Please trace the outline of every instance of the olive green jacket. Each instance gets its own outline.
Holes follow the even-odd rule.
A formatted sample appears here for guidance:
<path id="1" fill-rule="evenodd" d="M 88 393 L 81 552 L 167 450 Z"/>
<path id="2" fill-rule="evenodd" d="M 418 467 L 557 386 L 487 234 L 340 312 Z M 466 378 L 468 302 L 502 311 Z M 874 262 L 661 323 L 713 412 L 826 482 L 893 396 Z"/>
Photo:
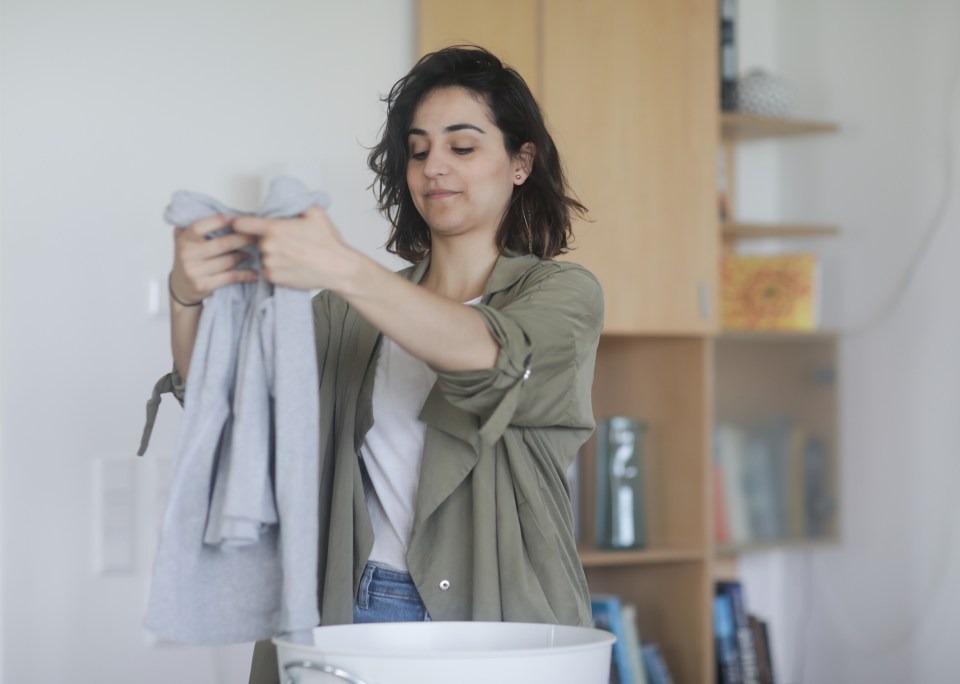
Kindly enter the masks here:
<path id="1" fill-rule="evenodd" d="M 526 256 L 502 256 L 497 262 L 477 307 L 501 350 L 495 368 L 466 371 L 435 370 L 438 378 L 418 417 L 427 425 L 412 532 L 407 553 L 408 569 L 433 620 L 518 621 L 587 625 L 591 617 L 588 591 L 576 547 L 566 471 L 595 426 L 590 402 L 595 357 L 603 316 L 602 289 L 593 275 L 578 265 Z M 320 604 L 322 624 L 351 623 L 358 583 L 374 542 L 365 502 L 359 451 L 372 422 L 372 395 L 380 333 L 339 297 L 323 292 L 314 299 L 320 393 L 321 475 Z M 428 259 L 402 273 L 418 283 L 428 268 Z"/>

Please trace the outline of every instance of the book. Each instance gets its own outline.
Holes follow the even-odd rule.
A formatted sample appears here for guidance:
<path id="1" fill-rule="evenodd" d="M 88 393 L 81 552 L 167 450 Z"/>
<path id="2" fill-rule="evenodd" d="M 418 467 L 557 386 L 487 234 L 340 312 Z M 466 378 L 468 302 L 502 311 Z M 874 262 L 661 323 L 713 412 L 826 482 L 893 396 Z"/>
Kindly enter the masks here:
<path id="1" fill-rule="evenodd" d="M 808 439 L 806 432 L 802 427 L 794 426 L 790 434 L 788 453 L 787 492 L 788 534 L 790 538 L 799 539 L 805 537 L 807 516 L 806 507 L 806 468 L 805 463 Z"/>
<path id="2" fill-rule="evenodd" d="M 648 643 L 642 645 L 641 649 L 647 676 L 650 684 L 674 684 L 673 678 L 660 649 L 656 643 Z"/>
<path id="3" fill-rule="evenodd" d="M 596 539 L 597 547 L 615 549 L 633 549 L 645 547 L 647 539 L 644 494 L 644 467 L 643 456 L 645 424 L 641 420 L 618 416 L 601 419 L 597 427 L 597 484 Z"/>
<path id="4" fill-rule="evenodd" d="M 823 536 L 829 532 L 836 507 L 831 488 L 827 448 L 823 440 L 816 437 L 810 437 L 805 444 L 804 467 L 804 498 L 806 518 L 806 534 L 812 537 Z"/>
<path id="5" fill-rule="evenodd" d="M 619 684 L 639 684 L 633 680 L 629 657 L 628 648 L 630 643 L 627 638 L 622 612 L 622 602 L 618 596 L 610 594 L 591 594 L 591 603 L 594 626 L 611 632 L 616 636 L 616 641 L 613 646 L 612 657 L 612 669 Z"/>
<path id="6" fill-rule="evenodd" d="M 631 674 L 634 684 L 648 684 L 645 667 L 642 659 L 641 642 L 637 622 L 637 610 L 635 604 L 624 603 L 621 610 L 624 626 L 624 637 Z"/>
<path id="7" fill-rule="evenodd" d="M 758 667 L 760 684 L 775 684 L 775 679 L 773 669 L 771 652 L 768 635 L 768 630 L 767 623 L 763 620 L 754 615 L 749 615 L 748 619 L 753 636 L 758 658 Z"/>
<path id="8" fill-rule="evenodd" d="M 789 464 L 791 441 L 794 428 L 790 419 L 777 417 L 757 423 L 748 431 L 744 459 L 744 491 L 752 539 L 764 541 L 785 540 L 789 535 Z"/>
<path id="9" fill-rule="evenodd" d="M 728 254 L 723 257 L 721 267 L 721 312 L 722 328 L 730 330 L 783 330 L 806 331 L 815 329 L 818 323 L 819 265 L 816 255 L 808 253 L 775 255 L 754 255 Z"/>
<path id="10" fill-rule="evenodd" d="M 737 640 L 737 647 L 743 684 L 760 684 L 757 653 L 749 621 L 742 585 L 739 581 L 724 581 L 716 583 L 716 593 L 728 596 L 730 601 Z"/>
<path id="11" fill-rule="evenodd" d="M 716 426 L 714 437 L 714 459 L 722 474 L 723 502 L 726 508 L 726 519 L 728 536 L 727 543 L 740 544 L 748 541 L 750 537 L 750 530 L 743 488 L 744 430 L 735 424 L 723 423 Z M 718 539 L 717 543 L 724 543 Z"/>
<path id="12" fill-rule="evenodd" d="M 713 607 L 713 619 L 715 650 L 717 661 L 717 684 L 743 684 L 743 679 L 738 650 L 731 598 L 725 593 L 718 593 L 714 596 Z"/>
<path id="13" fill-rule="evenodd" d="M 714 540 L 717 545 L 729 544 L 731 540 L 728 517 L 728 505 L 726 499 L 726 495 L 723 468 L 715 457 L 712 464 L 711 471 L 713 502 Z"/>

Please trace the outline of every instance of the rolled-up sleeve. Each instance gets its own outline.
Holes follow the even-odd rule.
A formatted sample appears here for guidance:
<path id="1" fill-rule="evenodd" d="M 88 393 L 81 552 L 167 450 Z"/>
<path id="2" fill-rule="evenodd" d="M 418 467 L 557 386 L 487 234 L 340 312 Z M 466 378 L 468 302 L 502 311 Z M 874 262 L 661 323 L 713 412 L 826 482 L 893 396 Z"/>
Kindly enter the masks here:
<path id="1" fill-rule="evenodd" d="M 517 286 L 520 290 L 516 297 L 503 306 L 477 305 L 476 309 L 483 317 L 488 329 L 500 348 L 495 366 L 488 369 L 452 371 L 435 368 L 440 389 L 450 403 L 480 417 L 480 439 L 488 443 L 497 440 L 509 425 L 528 427 L 563 426 L 593 428 L 590 396 L 596 350 L 603 323 L 603 296 L 600 284 L 590 272 L 574 263 L 553 262 L 529 281 Z"/>

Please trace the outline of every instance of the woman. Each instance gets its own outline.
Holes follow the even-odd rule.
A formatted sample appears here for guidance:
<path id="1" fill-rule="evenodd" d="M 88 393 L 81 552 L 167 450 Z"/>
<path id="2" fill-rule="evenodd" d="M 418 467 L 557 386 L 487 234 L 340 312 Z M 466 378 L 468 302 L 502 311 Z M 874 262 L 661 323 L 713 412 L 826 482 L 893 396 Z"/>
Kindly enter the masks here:
<path id="1" fill-rule="evenodd" d="M 426 55 L 390 90 L 384 135 L 369 157 L 380 208 L 393 225 L 387 248 L 416 265 L 396 274 L 347 246 L 323 210 L 313 207 L 297 219 L 209 218 L 178 232 L 171 282 L 174 366 L 186 376 L 200 312 L 193 305 L 221 285 L 256 278 L 256 274 L 235 270 L 237 248 L 258 241 L 265 277 L 277 285 L 323 291 L 314 300 L 321 403 L 322 469 L 319 603 L 323 624 L 405 620 L 482 620 L 590 624 L 589 595 L 574 540 L 571 504 L 565 472 L 594 427 L 590 396 L 595 355 L 602 322 L 602 291 L 596 279 L 579 265 L 553 261 L 571 239 L 571 213 L 584 213 L 584 207 L 569 196 L 558 155 L 532 94 L 518 74 L 483 49 L 457 47 Z M 250 681 L 276 681 L 276 668 L 269 643 L 259 643 Z M 229 225 L 237 232 L 207 241 L 204 235 Z"/>

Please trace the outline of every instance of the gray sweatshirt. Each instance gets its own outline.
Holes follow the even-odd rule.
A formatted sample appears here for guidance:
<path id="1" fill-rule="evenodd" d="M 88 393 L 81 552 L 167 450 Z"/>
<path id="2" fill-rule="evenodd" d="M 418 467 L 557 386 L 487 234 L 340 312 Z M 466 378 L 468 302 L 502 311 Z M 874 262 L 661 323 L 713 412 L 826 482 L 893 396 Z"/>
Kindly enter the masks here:
<path id="1" fill-rule="evenodd" d="M 257 283 L 241 283 L 217 289 L 205 302 L 192 355 L 174 469 L 152 581 L 145 628 L 167 639 L 198 644 L 239 643 L 280 635 L 302 633 L 319 624 L 317 596 L 319 468 L 318 385 L 310 293 L 274 286 L 261 277 Z M 328 199 L 290 178 L 277 178 L 255 216 L 294 217 L 312 205 L 328 206 Z M 245 215 L 203 194 L 176 192 L 165 214 L 166 222 L 182 227 L 208 215 Z M 260 270 L 259 252 L 251 247 L 242 267 Z M 153 426 L 148 405 L 148 429 Z"/>

